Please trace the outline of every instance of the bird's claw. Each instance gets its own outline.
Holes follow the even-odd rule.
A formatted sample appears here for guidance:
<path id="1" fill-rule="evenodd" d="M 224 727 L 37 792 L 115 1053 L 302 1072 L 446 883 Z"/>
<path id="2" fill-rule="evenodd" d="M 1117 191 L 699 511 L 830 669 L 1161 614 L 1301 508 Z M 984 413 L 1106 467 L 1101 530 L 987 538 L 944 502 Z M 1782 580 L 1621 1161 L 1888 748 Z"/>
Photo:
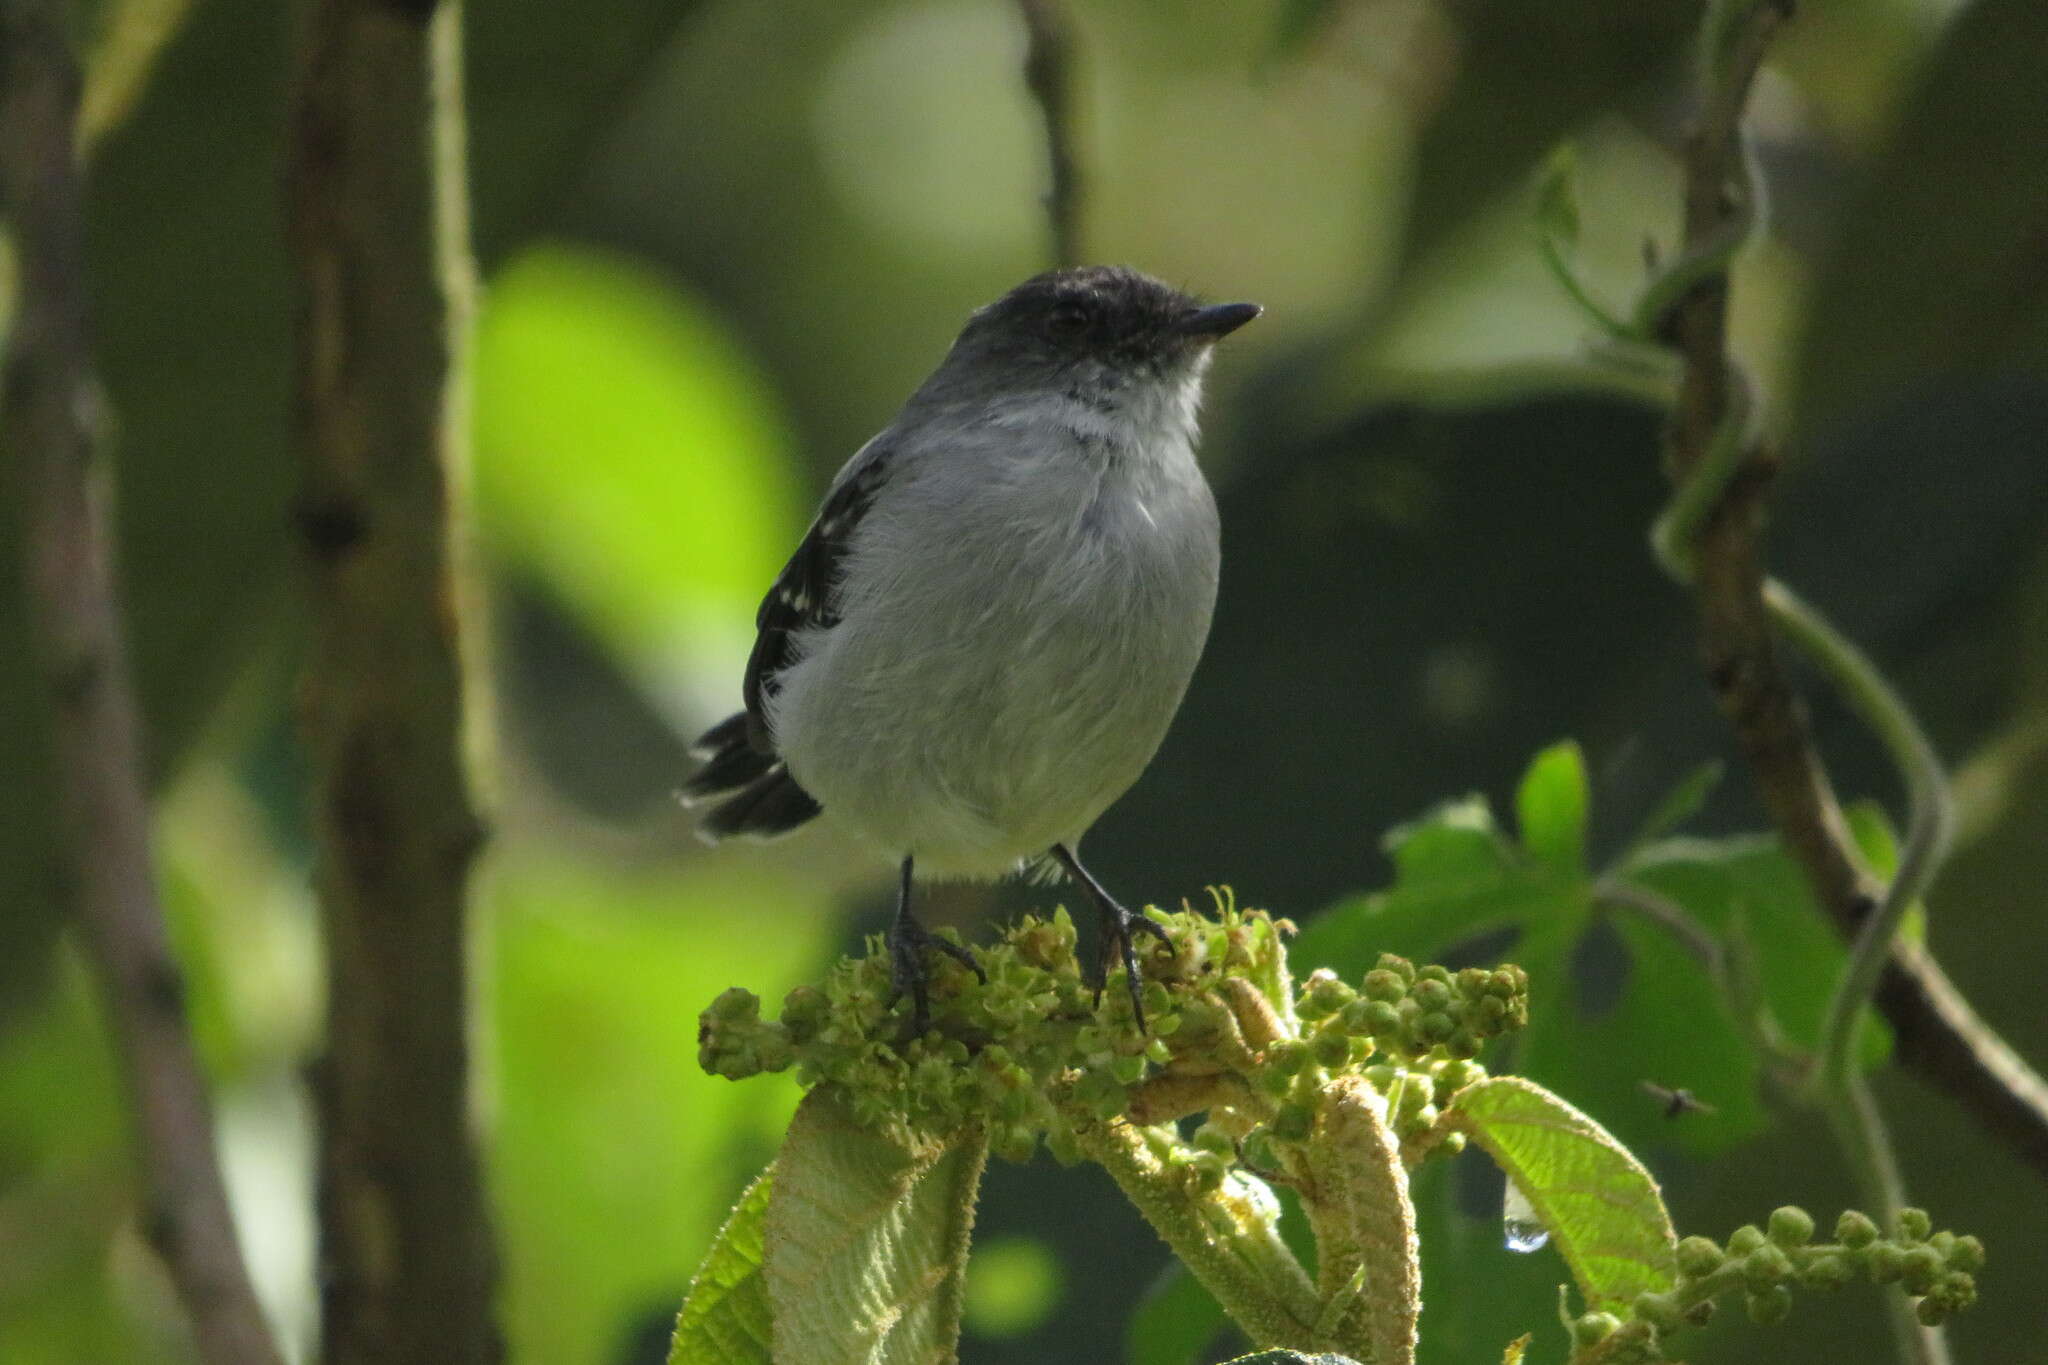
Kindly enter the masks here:
<path id="1" fill-rule="evenodd" d="M 983 985 L 987 983 L 986 974 L 971 951 L 964 946 L 933 934 L 915 919 L 903 915 L 892 924 L 886 937 L 891 956 L 891 992 L 885 1004 L 891 1008 L 906 992 L 913 1000 L 913 1037 L 922 1036 L 929 1028 L 928 974 L 924 960 L 924 952 L 936 950 L 952 958 L 973 972 Z"/>

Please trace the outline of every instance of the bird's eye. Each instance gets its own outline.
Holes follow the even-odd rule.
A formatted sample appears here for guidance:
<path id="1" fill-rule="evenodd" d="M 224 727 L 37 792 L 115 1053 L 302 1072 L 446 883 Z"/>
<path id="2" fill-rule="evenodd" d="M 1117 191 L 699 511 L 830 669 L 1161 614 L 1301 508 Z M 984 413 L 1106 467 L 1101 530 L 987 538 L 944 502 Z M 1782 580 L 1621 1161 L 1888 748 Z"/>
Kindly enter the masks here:
<path id="1" fill-rule="evenodd" d="M 1048 328 L 1055 336 L 1070 337 L 1079 335 L 1087 330 L 1090 324 L 1089 313 L 1078 304 L 1066 304 L 1058 307 L 1052 312 L 1048 320 Z"/>

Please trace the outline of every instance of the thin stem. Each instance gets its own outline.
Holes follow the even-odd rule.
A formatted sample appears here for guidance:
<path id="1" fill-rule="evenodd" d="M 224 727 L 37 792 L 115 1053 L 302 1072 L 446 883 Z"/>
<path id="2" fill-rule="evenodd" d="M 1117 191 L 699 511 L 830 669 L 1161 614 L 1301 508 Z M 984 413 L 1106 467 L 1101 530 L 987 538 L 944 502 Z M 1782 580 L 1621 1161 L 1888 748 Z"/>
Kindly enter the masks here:
<path id="1" fill-rule="evenodd" d="M 1323 1310 L 1314 1285 L 1271 1228 L 1242 1228 L 1244 1220 L 1226 1214 L 1241 1230 L 1235 1235 L 1220 1234 L 1203 1215 L 1202 1201 L 1218 1202 L 1218 1197 L 1193 1194 L 1188 1184 L 1168 1173 L 1147 1146 L 1141 1134 L 1129 1124 L 1114 1120 L 1079 1133 L 1082 1152 L 1105 1168 L 1129 1200 L 1224 1309 L 1258 1345 L 1317 1350 L 1315 1328 Z"/>
<path id="2" fill-rule="evenodd" d="M 1895 1227 L 1900 1209 L 1905 1205 L 1904 1186 L 1888 1129 L 1862 1075 L 1852 1072 L 1843 1075 L 1825 1110 L 1839 1147 L 1857 1184 L 1860 1201 L 1876 1213 L 1884 1227 Z M 1951 1365 L 1944 1330 L 1927 1327 L 1918 1320 L 1911 1299 L 1898 1292 L 1884 1295 L 1901 1365 Z"/>
<path id="3" fill-rule="evenodd" d="M 1023 78 L 1039 109 L 1044 127 L 1050 185 L 1044 200 L 1054 263 L 1062 268 L 1082 264 L 1080 225 L 1081 175 L 1073 147 L 1072 107 L 1073 55 L 1072 25 L 1059 0 L 1018 0 L 1018 8 L 1028 36 Z"/>
<path id="4" fill-rule="evenodd" d="M 49 706 L 60 844 L 54 855 L 86 950 L 98 971 L 131 1100 L 147 1194 L 146 1229 L 190 1318 L 199 1356 L 210 1365 L 275 1365 L 280 1355 L 259 1308 L 236 1235 L 220 1168 L 207 1086 L 189 1031 L 182 974 L 170 949 L 152 867 L 140 716 L 132 683 L 116 583 L 111 488 L 99 446 L 105 418 L 92 365 L 81 180 L 77 163 L 81 76 L 66 37 L 66 17 L 61 0 L 0 0 L 0 208 L 12 232 L 19 275 L 0 385 L 0 429 L 19 477 L 25 588 L 37 671 Z"/>
<path id="5" fill-rule="evenodd" d="M 1905 843 L 1895 875 L 1855 941 L 1848 965 L 1831 1001 L 1821 1037 L 1817 1084 L 1832 1090 L 1850 1074 L 1864 1006 L 1870 1002 L 1892 953 L 1892 944 L 1903 918 L 1932 880 L 1946 854 L 1955 818 L 1939 758 L 1909 709 L 1865 654 L 1784 584 L 1767 579 L 1763 597 L 1777 625 L 1823 669 L 1882 742 L 1905 780 L 1910 810 Z"/>

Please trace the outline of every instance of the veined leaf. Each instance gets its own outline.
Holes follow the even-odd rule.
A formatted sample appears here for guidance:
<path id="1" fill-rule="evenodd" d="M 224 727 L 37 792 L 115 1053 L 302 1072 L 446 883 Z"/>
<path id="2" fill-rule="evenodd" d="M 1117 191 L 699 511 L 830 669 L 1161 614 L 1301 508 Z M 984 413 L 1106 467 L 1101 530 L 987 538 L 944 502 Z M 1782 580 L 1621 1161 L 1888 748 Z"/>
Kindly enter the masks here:
<path id="1" fill-rule="evenodd" d="M 1526 1195 L 1567 1262 L 1589 1307 L 1628 1302 L 1639 1292 L 1667 1290 L 1674 1281 L 1675 1234 L 1657 1186 L 1643 1166 L 1598 1123 L 1546 1089 L 1517 1077 L 1492 1077 L 1470 1085 L 1453 1097 L 1445 1118 L 1484 1147 Z"/>
<path id="2" fill-rule="evenodd" d="M 964 1274 L 976 1195 L 987 1152 L 986 1134 L 979 1130 L 908 1144 L 856 1122 L 835 1090 L 820 1085 L 800 1105 L 778 1157 L 765 1219 L 766 1281 L 775 1324 L 774 1365 L 939 1365 L 956 1359 L 964 1292 Z"/>
<path id="3" fill-rule="evenodd" d="M 722 1228 L 691 1284 L 680 1313 L 668 1360 L 670 1365 L 770 1365 L 772 1315 L 763 1274 L 763 1224 L 772 1188 L 772 1168 L 752 1181 Z"/>

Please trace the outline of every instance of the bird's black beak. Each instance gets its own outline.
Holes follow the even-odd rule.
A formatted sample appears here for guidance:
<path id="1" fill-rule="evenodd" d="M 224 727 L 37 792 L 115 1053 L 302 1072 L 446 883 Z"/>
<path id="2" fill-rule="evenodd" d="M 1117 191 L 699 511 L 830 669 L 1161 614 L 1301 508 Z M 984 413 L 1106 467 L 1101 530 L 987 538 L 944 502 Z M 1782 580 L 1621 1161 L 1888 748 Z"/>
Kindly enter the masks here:
<path id="1" fill-rule="evenodd" d="M 1214 341 L 1232 332 L 1261 314 L 1262 308 L 1258 304 L 1240 302 L 1213 305 L 1199 308 L 1187 314 L 1180 320 L 1179 329 L 1183 335 L 1202 340 Z"/>

